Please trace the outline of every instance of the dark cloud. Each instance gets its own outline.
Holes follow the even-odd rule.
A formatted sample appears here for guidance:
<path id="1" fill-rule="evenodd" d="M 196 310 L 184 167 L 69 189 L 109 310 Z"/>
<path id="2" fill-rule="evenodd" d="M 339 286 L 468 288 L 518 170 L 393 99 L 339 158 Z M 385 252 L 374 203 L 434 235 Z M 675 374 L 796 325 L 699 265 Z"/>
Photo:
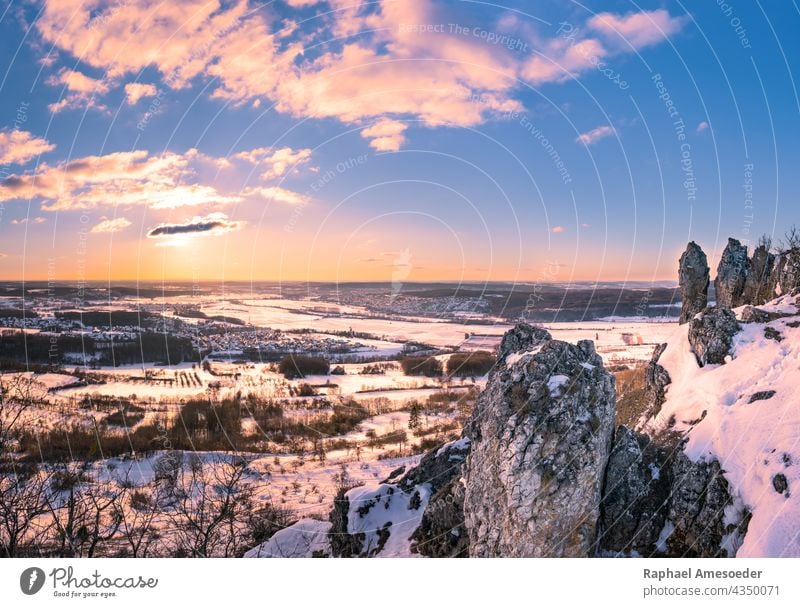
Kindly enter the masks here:
<path id="1" fill-rule="evenodd" d="M 241 227 L 240 222 L 230 221 L 222 213 L 202 218 L 196 218 L 185 223 L 161 224 L 153 228 L 148 232 L 147 236 L 153 238 L 191 234 L 211 234 L 235 230 Z"/>

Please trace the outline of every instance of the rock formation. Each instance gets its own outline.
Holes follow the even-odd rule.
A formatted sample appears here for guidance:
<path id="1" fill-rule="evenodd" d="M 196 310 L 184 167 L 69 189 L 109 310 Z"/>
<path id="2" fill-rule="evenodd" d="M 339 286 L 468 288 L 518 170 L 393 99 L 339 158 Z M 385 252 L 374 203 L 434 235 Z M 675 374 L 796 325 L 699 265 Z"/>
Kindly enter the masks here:
<path id="1" fill-rule="evenodd" d="M 774 266 L 771 283 L 771 292 L 776 296 L 791 293 L 796 289 L 800 288 L 800 249 L 795 247 L 783 252 L 777 256 Z"/>
<path id="2" fill-rule="evenodd" d="M 467 533 L 463 526 L 462 490 L 458 490 L 463 463 L 470 448 L 469 440 L 461 439 L 430 452 L 424 456 L 418 465 L 407 471 L 403 468 L 397 470 L 375 489 L 358 488 L 341 490 L 334 501 L 334 507 L 329 517 L 331 525 L 329 536 L 332 555 L 336 557 L 355 557 L 389 555 L 390 549 L 415 552 L 428 556 L 466 556 Z"/>
<path id="3" fill-rule="evenodd" d="M 731 308 L 753 302 L 747 302 L 744 297 L 750 263 L 746 246 L 742 245 L 737 239 L 730 238 L 719 262 L 715 284 L 716 300 L 717 306 Z"/>
<path id="4" fill-rule="evenodd" d="M 698 362 L 701 367 L 707 364 L 724 364 L 726 356 L 730 353 L 733 337 L 741 328 L 734 314 L 730 309 L 722 307 L 714 307 L 706 309 L 697 316 L 691 320 L 688 331 L 689 342 Z"/>
<path id="5" fill-rule="evenodd" d="M 666 387 L 672 382 L 669 374 L 665 368 L 657 363 L 668 345 L 665 343 L 656 346 L 652 357 L 645 370 L 645 398 L 648 408 L 642 414 L 649 418 L 657 414 L 665 400 Z"/>
<path id="6" fill-rule="evenodd" d="M 752 305 L 761 305 L 775 297 L 773 280 L 775 257 L 763 243 L 756 248 L 750 261 L 746 278 L 743 296 L 743 302 Z"/>
<path id="7" fill-rule="evenodd" d="M 679 284 L 682 300 L 682 308 L 679 321 L 682 324 L 687 322 L 708 305 L 708 298 L 709 276 L 710 272 L 706 255 L 700 247 L 694 242 L 690 242 L 681 257 L 679 263 Z"/>
<path id="8" fill-rule="evenodd" d="M 595 544 L 603 477 L 611 445 L 615 408 L 614 378 L 604 367 L 591 341 L 581 341 L 576 345 L 554 340 L 543 330 L 522 323 L 506 335 L 500 350 L 501 363 L 493 372 L 464 432 L 473 443 L 464 470 L 464 506 L 465 524 L 469 537 L 469 555 L 476 557 L 501 556 L 505 557 L 590 556 Z"/>
<path id="9" fill-rule="evenodd" d="M 718 557 L 733 556 L 740 540 L 746 532 L 749 517 L 746 511 L 736 513 L 736 506 L 718 462 L 692 462 L 683 452 L 680 443 L 669 437 L 660 437 L 658 442 L 647 435 L 634 432 L 622 425 L 617 431 L 606 474 L 606 482 L 602 504 L 601 531 L 599 542 L 601 553 L 677 557 Z"/>

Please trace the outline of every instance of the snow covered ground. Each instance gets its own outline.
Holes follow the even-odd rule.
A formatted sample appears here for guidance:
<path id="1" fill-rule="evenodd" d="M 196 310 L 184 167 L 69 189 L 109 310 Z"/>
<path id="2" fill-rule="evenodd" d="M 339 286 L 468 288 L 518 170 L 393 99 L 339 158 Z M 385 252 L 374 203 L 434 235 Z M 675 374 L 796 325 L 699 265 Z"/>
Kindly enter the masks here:
<path id="1" fill-rule="evenodd" d="M 687 333 L 688 325 L 684 325 L 669 339 L 667 348 L 659 362 L 669 372 L 672 382 L 667 388 L 666 401 L 661 410 L 646 426 L 651 430 L 665 429 L 674 417 L 675 430 L 688 433 L 687 455 L 694 459 L 717 458 L 721 463 L 725 476 L 753 516 L 737 557 L 800 557 L 800 405 L 800 320 L 796 298 L 786 296 L 760 309 L 794 315 L 764 324 L 756 323 L 742 324 L 742 331 L 735 335 L 732 354 L 726 364 L 699 367 L 689 345 Z M 781 341 L 765 338 L 765 328 L 775 329 L 781 337 Z"/>

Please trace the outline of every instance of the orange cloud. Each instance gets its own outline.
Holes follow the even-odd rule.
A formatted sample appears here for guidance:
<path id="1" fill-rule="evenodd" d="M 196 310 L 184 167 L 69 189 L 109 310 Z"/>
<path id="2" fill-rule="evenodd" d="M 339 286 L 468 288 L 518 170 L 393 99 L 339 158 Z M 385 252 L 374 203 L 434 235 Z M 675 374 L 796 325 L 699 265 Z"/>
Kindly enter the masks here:
<path id="1" fill-rule="evenodd" d="M 10 130 L 0 131 L 0 164 L 23 164 L 32 159 L 42 154 L 53 150 L 56 146 L 44 139 L 34 136 L 29 131 L 16 130 Z"/>

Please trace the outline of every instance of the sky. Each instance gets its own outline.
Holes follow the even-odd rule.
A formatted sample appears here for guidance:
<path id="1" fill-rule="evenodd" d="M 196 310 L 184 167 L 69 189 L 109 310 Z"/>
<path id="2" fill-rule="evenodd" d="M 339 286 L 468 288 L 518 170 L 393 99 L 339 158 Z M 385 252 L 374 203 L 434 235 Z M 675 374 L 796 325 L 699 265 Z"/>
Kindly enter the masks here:
<path id="1" fill-rule="evenodd" d="M 683 2 L 584 1 L 500 2 L 412 0 L 288 0 L 269 2 L 246 0 L 28 0 L 3 3 L 0 22 L 0 279 L 13 280 L 523 281 L 528 282 L 675 280 L 678 257 L 690 239 L 700 243 L 714 265 L 730 236 L 752 245 L 765 233 L 777 243 L 792 224 L 799 223 L 800 102 L 798 92 L 800 10 L 795 2 Z"/>

